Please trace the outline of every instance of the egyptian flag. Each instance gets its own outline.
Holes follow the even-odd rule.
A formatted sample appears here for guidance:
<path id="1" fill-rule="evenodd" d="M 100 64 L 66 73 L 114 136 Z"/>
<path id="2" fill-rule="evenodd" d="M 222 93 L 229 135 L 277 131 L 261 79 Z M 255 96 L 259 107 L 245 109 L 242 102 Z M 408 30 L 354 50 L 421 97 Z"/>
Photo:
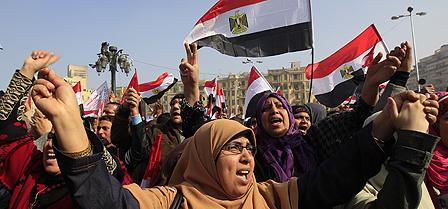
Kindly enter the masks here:
<path id="1" fill-rule="evenodd" d="M 185 40 L 189 44 L 197 42 L 199 47 L 205 46 L 213 48 L 224 54 L 237 57 L 260 57 L 271 56 L 285 53 L 310 49 L 312 45 L 312 32 L 310 0 L 219 0 L 214 6 L 201 17 Z"/>
<path id="2" fill-rule="evenodd" d="M 138 91 L 139 93 L 138 84 L 139 86 L 138 81 L 137 71 L 135 70 L 134 74 L 131 79 L 127 87 L 127 89 L 131 88 L 131 87 Z M 124 93 L 120 101 L 120 104 L 124 104 L 123 103 L 125 99 L 125 95 Z"/>
<path id="3" fill-rule="evenodd" d="M 353 40 L 333 54 L 322 61 L 314 64 L 313 87 L 312 86 L 313 93 L 318 101 L 322 104 L 328 107 L 336 107 L 346 100 L 345 99 L 353 94 L 359 83 L 363 81 L 368 66 L 376 55 L 380 52 L 384 53 L 383 59 L 386 57 L 387 49 L 380 35 L 374 25 L 372 24 Z M 311 64 L 306 67 L 306 73 L 307 79 L 311 79 Z"/>
<path id="4" fill-rule="evenodd" d="M 216 118 L 215 115 L 216 111 L 224 109 L 225 105 L 225 98 L 222 90 L 219 83 L 217 82 L 216 78 L 210 81 L 206 81 L 204 85 L 204 92 L 206 93 L 208 100 L 207 111 L 207 115 L 212 119 Z"/>
<path id="5" fill-rule="evenodd" d="M 143 100 L 148 104 L 154 103 L 155 102 L 163 96 L 165 92 L 172 88 L 177 81 L 177 79 L 171 74 L 166 73 L 168 72 L 164 72 L 163 74 L 158 77 L 155 81 L 153 81 L 146 83 L 140 84 L 138 85 L 138 89 L 141 94 Z"/>
<path id="6" fill-rule="evenodd" d="M 72 87 L 74 92 L 75 92 L 75 96 L 77 101 L 77 103 L 80 109 L 81 116 L 82 116 L 84 111 L 83 108 L 83 100 L 81 92 L 81 84 L 79 80 L 75 85 L 75 86 Z"/>
<path id="7" fill-rule="evenodd" d="M 207 105 L 207 115 L 211 118 L 213 118 L 213 116 L 212 112 L 215 102 L 214 102 L 216 98 L 216 91 L 218 83 L 217 84 L 216 78 L 210 81 L 206 81 L 204 84 L 204 91 L 207 96 L 208 100 Z"/>
<path id="8" fill-rule="evenodd" d="M 225 108 L 225 96 L 224 96 L 222 88 L 221 88 L 219 83 L 217 83 L 216 96 L 217 106 L 218 104 L 220 108 L 223 109 Z"/>
<path id="9" fill-rule="evenodd" d="M 254 117 L 255 115 L 255 111 L 258 101 L 262 96 L 265 92 L 273 92 L 272 88 L 269 83 L 259 71 L 253 66 L 252 67 L 249 76 L 248 86 L 246 91 L 244 109 L 243 108 L 245 118 L 250 117 Z M 247 108 L 250 107 L 249 109 Z"/>

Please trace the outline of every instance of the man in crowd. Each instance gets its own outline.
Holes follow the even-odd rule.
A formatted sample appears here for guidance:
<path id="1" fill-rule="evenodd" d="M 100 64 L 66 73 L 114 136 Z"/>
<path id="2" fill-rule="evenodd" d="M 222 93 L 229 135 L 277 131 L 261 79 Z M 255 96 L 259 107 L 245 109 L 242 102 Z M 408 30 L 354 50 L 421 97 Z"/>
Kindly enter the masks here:
<path id="1" fill-rule="evenodd" d="M 103 109 L 103 113 L 101 114 L 106 115 L 115 116 L 115 112 L 120 105 L 119 103 L 115 102 L 110 102 L 106 104 Z"/>
<path id="2" fill-rule="evenodd" d="M 120 149 L 119 153 L 123 158 L 127 167 L 133 178 L 134 182 L 141 182 L 147 167 L 151 149 L 158 136 L 163 136 L 160 145 L 161 160 L 173 149 L 185 139 L 182 133 L 182 129 L 181 106 L 184 98 L 183 94 L 178 94 L 173 97 L 170 102 L 170 118 L 160 123 L 147 123 L 143 121 L 138 111 L 138 107 L 141 97 L 135 89 L 131 88 L 127 90 L 125 97 L 125 102 L 120 106 L 118 110 L 112 126 L 112 134 L 111 141 Z M 130 126 L 130 132 L 127 131 Z"/>
<path id="3" fill-rule="evenodd" d="M 99 118 L 99 122 L 98 124 L 96 133 L 97 135 L 103 143 L 107 150 L 112 154 L 116 156 L 117 156 L 117 150 L 116 146 L 112 144 L 111 139 L 111 130 L 113 118 L 113 116 L 108 115 L 104 115 Z"/>

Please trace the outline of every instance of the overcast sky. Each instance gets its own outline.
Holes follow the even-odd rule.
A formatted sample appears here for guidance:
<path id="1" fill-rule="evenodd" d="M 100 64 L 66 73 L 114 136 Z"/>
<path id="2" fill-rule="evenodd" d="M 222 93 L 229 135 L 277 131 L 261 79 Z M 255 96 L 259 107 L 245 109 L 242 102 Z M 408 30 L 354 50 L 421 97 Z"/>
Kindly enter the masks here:
<path id="1" fill-rule="evenodd" d="M 148 81 L 167 70 L 179 78 L 177 67 L 184 54 L 182 42 L 195 23 L 216 1 L 192 0 L 151 0 L 119 1 L 115 0 L 101 1 L 80 0 L 76 1 L 44 0 L 35 1 L 15 0 L 3 0 L 0 7 L 0 44 L 5 48 L 0 53 L 0 89 L 5 89 L 15 69 L 20 68 L 25 57 L 34 49 L 48 49 L 63 56 L 53 67 L 59 74 L 65 76 L 67 64 L 87 65 L 96 61 L 101 42 L 106 41 L 122 49 L 134 59 L 140 82 Z M 393 21 L 389 18 L 394 15 L 407 14 L 407 6 L 413 6 L 416 12 L 425 11 L 428 15 L 415 17 L 414 22 L 419 59 L 430 55 L 442 45 L 448 43 L 448 28 L 446 24 L 448 17 L 448 1 L 442 0 L 417 1 L 405 0 L 392 1 L 380 0 L 375 1 L 349 0 L 331 1 L 317 0 L 312 2 L 316 61 L 323 59 L 344 45 L 371 24 L 375 24 L 386 43 L 390 48 L 405 40 L 411 40 L 410 23 L 408 18 Z M 242 64 L 243 58 L 236 58 L 223 55 L 210 48 L 203 48 L 199 52 L 201 79 L 211 79 L 217 76 L 224 76 L 230 73 L 249 72 L 250 66 Z M 263 71 L 275 68 L 288 67 L 292 61 L 300 61 L 304 66 L 311 62 L 310 51 L 303 51 L 258 59 L 264 62 L 257 66 Z M 109 72 L 98 76 L 94 69 L 89 69 L 89 88 L 94 89 L 105 80 L 109 80 Z M 132 75 L 128 77 L 120 73 L 117 77 L 117 86 L 126 86 Z"/>

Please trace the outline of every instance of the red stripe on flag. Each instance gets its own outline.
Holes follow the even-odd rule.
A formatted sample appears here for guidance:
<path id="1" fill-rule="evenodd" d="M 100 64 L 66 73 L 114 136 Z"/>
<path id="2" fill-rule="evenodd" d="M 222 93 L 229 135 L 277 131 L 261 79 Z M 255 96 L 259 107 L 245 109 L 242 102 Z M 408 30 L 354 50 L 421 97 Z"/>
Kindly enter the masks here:
<path id="1" fill-rule="evenodd" d="M 168 77 L 168 73 L 166 72 L 163 73 L 163 74 L 159 76 L 156 80 L 151 82 L 140 84 L 138 87 L 140 92 L 143 92 L 148 91 L 157 87 L 161 85 L 166 77 Z"/>
<path id="2" fill-rule="evenodd" d="M 205 22 L 218 16 L 224 13 L 234 9 L 250 5 L 259 3 L 268 0 L 221 0 L 218 2 L 201 17 L 196 24 L 196 25 L 200 23 Z"/>
<path id="3" fill-rule="evenodd" d="M 252 66 L 249 77 L 248 86 L 249 87 L 252 83 L 253 81 L 257 80 L 260 76 L 260 74 L 259 74 L 257 69 L 253 66 Z"/>
<path id="4" fill-rule="evenodd" d="M 76 85 L 72 87 L 75 93 L 81 92 L 81 88 L 80 81 L 79 81 L 75 84 Z"/>
<path id="5" fill-rule="evenodd" d="M 138 92 L 139 92 L 139 87 L 138 80 L 137 71 L 135 70 L 134 74 L 130 81 L 126 90 L 132 87 L 133 88 Z M 123 94 L 123 95 L 120 101 L 120 104 L 124 103 L 125 98 L 126 94 Z"/>
<path id="6" fill-rule="evenodd" d="M 213 80 L 209 81 L 207 81 L 204 83 L 204 87 L 207 87 L 212 88 L 216 86 L 216 82 L 214 78 Z"/>
<path id="7" fill-rule="evenodd" d="M 369 49 L 375 46 L 377 43 L 382 41 L 382 39 L 374 25 L 372 24 L 358 36 L 343 47 L 330 56 L 318 63 L 314 63 L 314 72 L 313 79 L 321 78 L 325 77 L 330 74 L 340 66 L 343 64 L 353 60 Z M 307 79 L 311 79 L 311 64 L 306 67 L 306 75 Z"/>

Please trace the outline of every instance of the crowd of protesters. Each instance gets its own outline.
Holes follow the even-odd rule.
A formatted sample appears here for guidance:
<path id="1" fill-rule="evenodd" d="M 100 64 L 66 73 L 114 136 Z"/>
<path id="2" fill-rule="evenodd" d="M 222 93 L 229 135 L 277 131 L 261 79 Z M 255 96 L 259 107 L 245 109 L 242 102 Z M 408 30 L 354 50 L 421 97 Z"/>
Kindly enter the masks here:
<path id="1" fill-rule="evenodd" d="M 448 92 L 434 92 L 434 86 L 428 85 L 420 92 L 407 90 L 406 85 L 412 66 L 412 49 L 406 41 L 385 55 L 379 53 L 369 66 L 359 99 L 350 109 L 328 115 L 326 107 L 317 103 L 291 104 L 281 94 L 266 92 L 258 101 L 253 115 L 228 119 L 224 111 L 219 109 L 217 119 L 211 120 L 206 113 L 206 107 L 199 90 L 198 46 L 185 44 L 186 58 L 182 59 L 179 68 L 184 91 L 170 99 L 170 109 L 165 112 L 160 103 L 153 104 L 153 114 L 150 121 L 138 111 L 142 99 L 138 91 L 132 88 L 126 89 L 124 103 L 109 102 L 99 117 L 82 117 L 71 86 L 48 67 L 58 60 L 59 56 L 44 50 L 34 51 L 26 58 L 22 67 L 14 73 L 7 89 L 0 97 L 0 208 L 244 208 L 351 208 L 448 208 Z M 387 86 L 380 96 L 379 86 L 386 82 Z"/>

